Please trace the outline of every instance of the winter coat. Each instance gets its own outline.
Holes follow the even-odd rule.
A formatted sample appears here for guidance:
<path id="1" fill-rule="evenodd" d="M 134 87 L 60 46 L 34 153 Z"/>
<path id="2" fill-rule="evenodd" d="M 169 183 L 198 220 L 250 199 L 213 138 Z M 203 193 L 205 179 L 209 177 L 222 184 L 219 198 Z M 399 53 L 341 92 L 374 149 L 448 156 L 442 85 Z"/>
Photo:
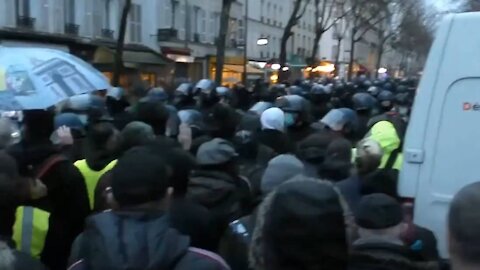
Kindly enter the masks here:
<path id="1" fill-rule="evenodd" d="M 245 270 L 249 269 L 248 252 L 250 247 L 253 231 L 255 227 L 258 210 L 258 208 L 253 211 L 252 214 L 241 218 L 230 223 L 220 243 L 219 253 L 227 262 L 230 266 L 232 270 Z"/>
<path id="2" fill-rule="evenodd" d="M 75 238 L 82 232 L 86 216 L 90 213 L 90 209 L 87 192 L 83 177 L 75 166 L 67 159 L 65 159 L 54 164 L 49 168 L 41 179 L 48 189 L 48 195 L 44 198 L 33 201 L 25 201 L 24 204 L 40 208 L 50 213 L 49 227 L 43 251 L 41 255 L 41 261 L 52 270 L 65 270 L 71 246 Z M 8 151 L 15 159 L 18 165 L 20 174 L 26 177 L 35 177 L 36 172 L 50 157 L 61 154 L 59 150 L 49 143 L 37 144 L 30 144 L 23 142 L 12 146 Z"/>
<path id="3" fill-rule="evenodd" d="M 46 270 L 46 267 L 36 260 L 29 255 L 16 250 L 13 248 L 13 244 L 11 240 L 5 240 L 7 241 L 0 240 L 0 269 L 5 270 Z"/>
<path id="4" fill-rule="evenodd" d="M 242 216 L 245 205 L 248 201 L 250 193 L 246 181 L 238 177 L 234 177 L 224 172 L 218 171 L 200 170 L 192 171 L 187 193 L 187 198 L 202 205 L 210 210 L 215 218 L 221 218 L 225 221 L 229 222 Z"/>
<path id="5" fill-rule="evenodd" d="M 365 241 L 359 240 L 353 244 L 353 252 L 352 250 L 349 266 L 349 270 L 428 270 L 433 270 L 438 269 L 438 263 L 422 261 L 421 259 L 406 246 L 388 241 Z"/>
<path id="6" fill-rule="evenodd" d="M 309 123 L 306 123 L 300 126 L 295 126 L 288 128 L 287 132 L 290 139 L 294 144 L 296 144 L 300 142 L 309 136 L 317 132 L 318 131 L 311 127 Z"/>
<path id="7" fill-rule="evenodd" d="M 80 235 L 75 242 L 70 261 L 72 270 L 134 269 L 151 270 L 163 269 L 168 270 L 188 270 L 192 269 L 205 270 L 225 270 L 229 268 L 225 262 L 216 254 L 196 248 L 191 248 L 189 238 L 180 234 L 176 230 L 169 228 L 168 218 L 160 212 L 105 212 L 88 218 L 85 232 Z"/>
<path id="8" fill-rule="evenodd" d="M 265 129 L 260 131 L 258 135 L 258 141 L 262 144 L 274 150 L 277 154 L 281 154 L 294 153 L 295 149 L 294 145 L 288 136 L 288 135 L 277 130 L 269 129 Z"/>
<path id="9" fill-rule="evenodd" d="M 218 246 L 222 235 L 230 222 L 243 216 L 250 205 L 250 191 L 245 180 L 241 179 L 240 177 L 236 178 L 224 172 L 218 171 L 198 170 L 192 172 L 187 193 L 187 198 L 207 208 L 209 211 L 213 220 L 214 234 L 213 238 Z"/>
<path id="10" fill-rule="evenodd" d="M 217 244 L 213 238 L 214 232 L 212 225 L 213 220 L 208 209 L 197 203 L 195 203 L 188 199 L 184 198 L 174 198 L 171 203 L 168 213 L 169 220 L 171 228 L 178 230 L 182 234 L 190 237 L 190 245 L 193 247 L 214 251 Z"/>

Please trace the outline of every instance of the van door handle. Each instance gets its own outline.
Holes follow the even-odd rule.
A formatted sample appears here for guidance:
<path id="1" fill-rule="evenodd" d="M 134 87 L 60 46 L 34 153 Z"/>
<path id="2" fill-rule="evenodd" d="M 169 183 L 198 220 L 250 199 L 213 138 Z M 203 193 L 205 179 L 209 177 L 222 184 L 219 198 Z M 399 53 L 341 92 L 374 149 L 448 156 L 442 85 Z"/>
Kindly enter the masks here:
<path id="1" fill-rule="evenodd" d="M 424 151 L 419 149 L 406 149 L 404 153 L 404 155 L 406 162 L 416 164 L 422 164 L 424 161 Z"/>

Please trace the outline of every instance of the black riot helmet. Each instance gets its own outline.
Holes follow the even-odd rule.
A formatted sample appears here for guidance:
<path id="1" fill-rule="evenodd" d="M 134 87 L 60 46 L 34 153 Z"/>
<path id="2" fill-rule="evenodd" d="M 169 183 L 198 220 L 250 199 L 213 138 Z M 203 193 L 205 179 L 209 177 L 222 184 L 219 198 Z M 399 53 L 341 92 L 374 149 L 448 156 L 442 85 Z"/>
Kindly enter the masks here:
<path id="1" fill-rule="evenodd" d="M 203 107 L 210 107 L 214 105 L 220 101 L 220 99 L 215 91 L 217 86 L 215 82 L 209 79 L 201 79 L 195 86 L 195 91 L 199 91 L 200 99 L 200 105 Z"/>
<path id="2" fill-rule="evenodd" d="M 353 95 L 352 99 L 353 105 L 353 107 L 357 112 L 362 111 L 370 111 L 375 108 L 376 102 L 376 101 L 374 97 L 367 93 L 358 93 Z"/>
<path id="3" fill-rule="evenodd" d="M 190 83 L 182 83 L 175 89 L 173 96 L 174 94 L 173 104 L 178 108 L 176 109 L 181 109 L 184 107 L 190 106 L 194 106 L 195 105 L 195 101 L 194 96 L 195 96 L 194 89 L 194 85 Z"/>
<path id="4" fill-rule="evenodd" d="M 302 96 L 304 92 L 304 91 L 301 86 L 295 85 L 293 85 L 288 88 L 288 94 L 291 95 L 295 95 Z"/>
<path id="5" fill-rule="evenodd" d="M 270 87 L 270 96 L 275 98 L 272 100 L 265 100 L 263 101 L 275 102 L 276 99 L 281 96 L 287 95 L 287 86 L 284 84 L 276 84 Z"/>
<path id="6" fill-rule="evenodd" d="M 147 94 L 142 100 L 147 100 L 153 102 L 166 102 L 169 98 L 169 97 L 166 91 L 161 87 L 156 87 L 150 89 Z"/>
<path id="7" fill-rule="evenodd" d="M 229 104 L 232 99 L 233 95 L 232 90 L 229 88 L 224 86 L 220 86 L 215 88 L 215 94 L 221 102 L 226 103 L 224 104 Z"/>
<path id="8" fill-rule="evenodd" d="M 203 79 L 199 81 L 198 81 L 196 85 L 195 86 L 196 91 L 198 91 L 201 93 L 208 94 L 213 91 L 216 87 L 216 86 L 215 82 L 209 79 Z"/>
<path id="9" fill-rule="evenodd" d="M 289 95 L 280 97 L 276 100 L 275 105 L 283 111 L 285 112 L 286 124 L 287 126 L 291 126 L 296 124 L 300 122 L 305 123 L 309 123 L 312 121 L 311 106 L 308 100 L 300 96 L 296 95 Z M 293 122 L 287 119 L 291 118 L 289 117 L 293 118 Z"/>
<path id="10" fill-rule="evenodd" d="M 268 109 L 273 107 L 273 103 L 270 102 L 260 101 L 256 103 L 247 111 L 259 116 L 261 116 L 263 112 L 267 110 Z"/>
<path id="11" fill-rule="evenodd" d="M 408 87 L 405 85 L 399 85 L 398 87 L 397 85 L 396 92 L 397 93 L 404 93 L 408 92 Z"/>
<path id="12" fill-rule="evenodd" d="M 314 84 L 310 92 L 310 99 L 314 104 L 325 103 L 329 101 L 330 99 L 330 95 L 328 92 L 327 86 L 325 86 L 321 84 Z"/>
<path id="13" fill-rule="evenodd" d="M 380 93 L 377 97 L 378 102 L 380 103 L 380 107 L 385 111 L 389 111 L 393 108 L 395 99 L 395 95 L 390 91 L 384 90 L 380 92 Z"/>
<path id="14" fill-rule="evenodd" d="M 377 97 L 381 91 L 382 90 L 378 87 L 376 86 L 372 86 L 368 88 L 367 91 L 368 93 L 374 97 Z"/>
<path id="15" fill-rule="evenodd" d="M 187 110 L 182 110 L 177 113 L 179 119 L 181 124 L 185 124 L 189 126 L 192 130 L 192 138 L 196 138 L 204 134 L 205 132 L 205 124 L 203 119 L 203 115 L 198 111 L 193 109 L 185 109 Z"/>

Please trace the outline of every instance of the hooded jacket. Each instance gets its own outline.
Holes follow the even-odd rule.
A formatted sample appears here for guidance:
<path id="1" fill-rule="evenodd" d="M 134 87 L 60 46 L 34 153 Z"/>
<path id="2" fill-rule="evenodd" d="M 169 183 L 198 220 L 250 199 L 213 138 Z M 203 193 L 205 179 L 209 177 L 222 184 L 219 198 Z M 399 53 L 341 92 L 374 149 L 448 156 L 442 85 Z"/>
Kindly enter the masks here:
<path id="1" fill-rule="evenodd" d="M 345 206 L 340 194 L 331 183 L 299 176 L 280 186 L 266 197 L 259 209 L 250 247 L 250 264 L 254 270 L 272 270 L 329 269 L 342 270 L 347 269 L 348 251 L 348 233 L 346 227 L 347 221 L 345 213 Z"/>
<path id="2" fill-rule="evenodd" d="M 210 210 L 214 219 L 219 220 L 225 224 L 241 216 L 244 208 L 244 203 L 248 195 L 249 190 L 241 186 L 242 179 L 237 179 L 222 171 L 202 170 L 197 170 L 192 172 L 190 179 L 187 193 L 187 197 L 196 202 L 202 205 Z"/>
<path id="3" fill-rule="evenodd" d="M 44 247 L 41 257 L 41 261 L 48 267 L 53 270 L 60 269 L 65 269 L 70 251 L 71 246 L 75 238 L 82 232 L 85 219 L 90 211 L 86 187 L 82 176 L 75 166 L 69 161 L 65 159 L 54 164 L 50 167 L 41 179 L 48 189 L 48 194 L 45 198 L 25 203 L 49 212 L 50 213 L 49 228 Z M 48 142 L 31 144 L 23 141 L 9 148 L 8 152 L 17 162 L 20 174 L 25 177 L 34 177 L 36 173 L 35 170 L 42 166 L 46 160 L 55 155 L 59 155 L 61 152 Z"/>
<path id="4" fill-rule="evenodd" d="M 75 241 L 71 259 L 72 264 L 70 269 L 107 270 L 125 269 L 140 270 L 185 270 L 189 269 L 210 270 L 225 270 L 229 268 L 223 260 L 216 254 L 198 249 L 189 247 L 190 243 L 189 238 L 180 234 L 176 230 L 169 228 L 167 217 L 160 212 L 106 212 L 90 217 L 87 221 L 85 232 Z"/>
<path id="5" fill-rule="evenodd" d="M 393 169 L 400 170 L 403 162 L 403 155 L 400 148 L 401 146 L 401 141 L 393 124 L 387 121 L 380 121 L 372 127 L 367 135 L 367 137 L 372 139 L 378 142 L 381 146 L 384 153 L 381 163 L 380 168 L 384 168 L 386 165 L 391 155 L 395 150 L 400 149 L 397 157 L 393 164 Z"/>
<path id="6" fill-rule="evenodd" d="M 405 246 L 404 245 L 387 240 L 381 240 L 361 239 L 354 243 L 349 265 L 349 270 L 423 270 L 438 269 L 438 263 L 422 261 L 420 257 Z"/>

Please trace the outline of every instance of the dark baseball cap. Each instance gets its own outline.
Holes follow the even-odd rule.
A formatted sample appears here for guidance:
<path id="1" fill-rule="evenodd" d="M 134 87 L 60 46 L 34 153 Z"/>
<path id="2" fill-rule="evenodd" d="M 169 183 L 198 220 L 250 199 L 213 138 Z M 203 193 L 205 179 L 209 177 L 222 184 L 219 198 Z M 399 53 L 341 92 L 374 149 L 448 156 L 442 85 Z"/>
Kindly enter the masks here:
<path id="1" fill-rule="evenodd" d="M 393 227 L 401 223 L 403 219 L 403 214 L 401 206 L 395 199 L 385 194 L 379 193 L 364 196 L 361 200 L 358 207 L 355 219 L 358 226 L 362 228 L 376 230 Z"/>

